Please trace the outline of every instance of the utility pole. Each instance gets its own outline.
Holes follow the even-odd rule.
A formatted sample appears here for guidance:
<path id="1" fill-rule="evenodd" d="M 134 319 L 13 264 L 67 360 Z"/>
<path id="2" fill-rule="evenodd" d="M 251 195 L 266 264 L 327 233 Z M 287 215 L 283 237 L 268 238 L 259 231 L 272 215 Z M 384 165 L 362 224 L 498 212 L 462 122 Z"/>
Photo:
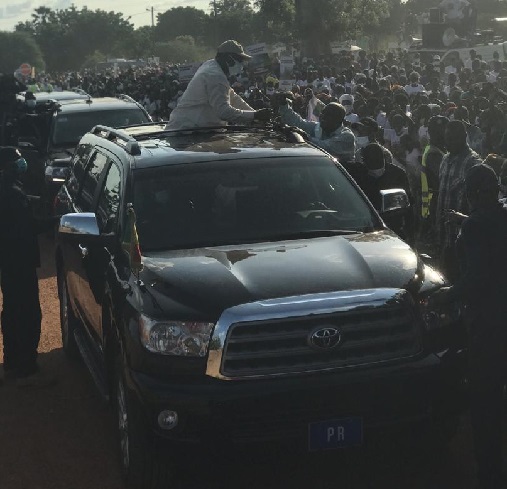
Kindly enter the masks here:
<path id="1" fill-rule="evenodd" d="M 153 29 L 154 25 L 154 8 L 153 6 L 150 8 L 146 8 L 146 11 L 151 11 L 151 26 Z"/>

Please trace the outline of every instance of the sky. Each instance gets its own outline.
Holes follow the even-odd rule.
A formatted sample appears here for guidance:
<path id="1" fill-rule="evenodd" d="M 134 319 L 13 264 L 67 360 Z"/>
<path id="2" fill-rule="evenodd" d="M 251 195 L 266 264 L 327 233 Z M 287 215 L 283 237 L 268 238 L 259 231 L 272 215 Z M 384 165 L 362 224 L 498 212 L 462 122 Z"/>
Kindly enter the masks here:
<path id="1" fill-rule="evenodd" d="M 209 12 L 210 0 L 155 0 L 145 2 L 141 0 L 0 0 L 0 31 L 12 31 L 17 23 L 26 21 L 31 19 L 31 15 L 35 9 L 42 5 L 55 10 L 69 8 L 73 3 L 79 10 L 85 6 L 91 10 L 102 9 L 100 10 L 120 12 L 124 14 L 124 18 L 130 17 L 129 21 L 136 27 L 147 25 L 151 25 L 151 7 L 154 7 L 154 13 L 155 23 L 157 13 L 162 13 L 171 8 L 181 6 L 192 6 Z"/>

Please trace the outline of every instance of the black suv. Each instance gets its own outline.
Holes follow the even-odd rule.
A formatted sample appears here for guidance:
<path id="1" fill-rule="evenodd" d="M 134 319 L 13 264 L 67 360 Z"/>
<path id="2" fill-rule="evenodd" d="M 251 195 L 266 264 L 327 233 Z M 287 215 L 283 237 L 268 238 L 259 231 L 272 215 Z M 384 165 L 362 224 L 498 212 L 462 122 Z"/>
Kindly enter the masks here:
<path id="1" fill-rule="evenodd" d="M 68 173 L 70 160 L 77 144 L 82 136 L 96 125 L 101 124 L 116 127 L 150 122 L 151 118 L 142 106 L 126 95 L 118 97 L 92 98 L 83 91 L 35 94 L 37 108 L 31 113 L 23 113 L 19 119 L 18 143 L 28 163 L 25 185 L 30 194 L 42 196 L 50 211 L 52 202 Z"/>
<path id="2" fill-rule="evenodd" d="M 57 239 L 56 256 L 64 349 L 71 355 L 81 354 L 104 397 L 111 396 L 117 411 L 123 469 L 131 487 L 163 488 L 173 468 L 161 447 L 178 449 L 207 441 L 235 443 L 269 440 L 302 440 L 311 451 L 360 445 L 380 428 L 407 423 L 435 424 L 442 433 L 451 433 L 462 405 L 463 359 L 454 308 L 433 308 L 430 294 L 444 285 L 444 279 L 387 227 L 355 183 L 334 158 L 294 134 L 266 128 L 227 128 L 169 132 L 161 125 L 146 125 L 117 130 L 98 126 L 82 138 L 72 161 L 72 173 L 57 197 L 57 212 L 62 215 Z M 392 190 L 382 195 L 386 215 L 407 206 L 404 191 Z"/>

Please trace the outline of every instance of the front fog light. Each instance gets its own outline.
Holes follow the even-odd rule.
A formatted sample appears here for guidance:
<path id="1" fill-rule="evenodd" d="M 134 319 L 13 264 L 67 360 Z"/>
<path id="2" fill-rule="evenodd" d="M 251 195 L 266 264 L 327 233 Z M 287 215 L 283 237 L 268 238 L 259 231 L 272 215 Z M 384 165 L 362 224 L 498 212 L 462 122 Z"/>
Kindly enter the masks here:
<path id="1" fill-rule="evenodd" d="M 160 428 L 166 430 L 170 430 L 174 428 L 178 425 L 178 416 L 177 412 L 170 410 L 163 410 L 158 416 L 158 423 Z"/>

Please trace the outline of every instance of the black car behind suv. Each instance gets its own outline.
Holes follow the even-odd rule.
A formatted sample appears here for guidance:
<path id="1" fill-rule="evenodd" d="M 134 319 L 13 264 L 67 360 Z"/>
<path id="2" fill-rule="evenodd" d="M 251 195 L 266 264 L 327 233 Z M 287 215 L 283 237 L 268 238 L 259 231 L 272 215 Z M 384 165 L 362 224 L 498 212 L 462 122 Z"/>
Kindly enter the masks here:
<path id="1" fill-rule="evenodd" d="M 62 214 L 57 241 L 56 256 L 64 349 L 71 355 L 81 354 L 105 398 L 111 396 L 117 413 L 123 470 L 130 487 L 165 488 L 174 467 L 163 448 L 181 452 L 183 447 L 208 441 L 234 443 L 270 440 L 300 440 L 312 451 L 355 446 L 367 442 L 376 429 L 424 422 L 450 434 L 460 411 L 463 357 L 453 308 L 434 308 L 429 296 L 445 283 L 441 275 L 421 261 L 417 254 L 387 227 L 346 171 L 328 154 L 306 142 L 290 142 L 279 130 L 266 128 L 229 128 L 166 132 L 163 125 L 142 125 L 119 130 L 99 126 L 82 138 L 72 161 L 72 173 L 57 196 L 57 213 Z M 405 192 L 394 190 L 383 195 L 385 213 L 396 212 L 407 203 Z"/>
<path id="2" fill-rule="evenodd" d="M 114 127 L 151 122 L 150 116 L 142 106 L 126 95 L 115 97 L 94 98 L 81 91 L 75 92 L 60 92 L 35 94 L 36 104 L 34 111 L 21 112 L 18 121 L 18 143 L 28 163 L 28 169 L 25 179 L 25 186 L 30 194 L 42 197 L 47 211 L 51 211 L 53 200 L 68 174 L 70 160 L 80 138 L 97 124 L 103 124 Z"/>

